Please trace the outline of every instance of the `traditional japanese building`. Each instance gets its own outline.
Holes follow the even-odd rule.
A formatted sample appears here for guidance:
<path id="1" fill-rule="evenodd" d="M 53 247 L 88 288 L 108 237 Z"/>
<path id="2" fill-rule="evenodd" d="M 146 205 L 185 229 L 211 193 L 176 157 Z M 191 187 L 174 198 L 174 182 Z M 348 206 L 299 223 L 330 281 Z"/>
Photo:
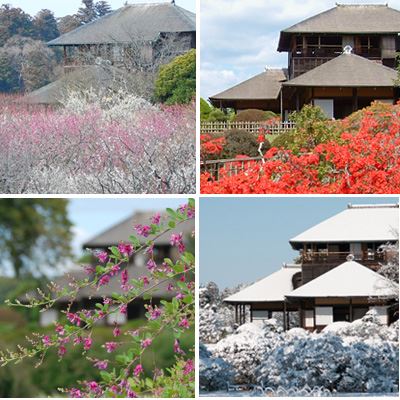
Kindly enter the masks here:
<path id="1" fill-rule="evenodd" d="M 138 212 L 97 235 L 83 244 L 82 248 L 95 252 L 105 250 L 122 242 L 128 242 L 129 238 L 133 233 L 133 227 L 138 224 L 148 224 L 154 213 L 148 212 Z M 103 323 L 111 325 L 115 322 L 122 324 L 131 319 L 144 318 L 144 304 L 150 302 L 153 306 L 158 305 L 162 299 L 170 299 L 177 293 L 167 289 L 170 282 L 162 282 L 151 294 L 151 300 L 146 300 L 139 298 L 128 304 L 127 315 L 116 312 L 109 315 Z M 181 223 L 179 227 L 161 235 L 155 239 L 152 235 L 146 239 L 155 241 L 153 254 L 155 263 L 159 264 L 163 262 L 164 258 L 177 259 L 179 255 L 178 250 L 170 244 L 170 234 L 175 233 L 182 233 L 186 244 L 189 242 L 194 228 L 194 220 L 188 220 Z M 97 288 L 85 287 L 79 291 L 72 306 L 72 310 L 83 309 L 94 309 L 96 303 L 100 303 L 103 297 L 111 297 L 113 293 L 119 293 L 121 289 L 121 279 L 119 275 L 110 278 L 109 284 Z M 146 264 L 150 257 L 142 252 L 131 256 L 127 267 L 129 279 L 138 279 L 144 276 L 149 276 Z M 65 298 L 58 301 L 56 307 L 40 313 L 40 326 L 47 326 L 57 320 L 60 310 L 66 309 L 70 299 Z M 82 267 L 77 270 L 73 270 L 53 280 L 60 287 L 68 287 L 70 282 L 83 280 L 88 277 Z"/>
<path id="2" fill-rule="evenodd" d="M 392 103 L 396 102 L 400 97 L 399 89 L 394 86 L 397 78 L 396 65 L 396 53 L 400 51 L 400 11 L 385 5 L 337 5 L 335 7 L 281 31 L 279 40 L 278 51 L 288 53 L 288 68 L 268 70 L 225 91 L 210 97 L 210 101 L 214 106 L 222 108 L 233 108 L 237 111 L 250 108 L 257 108 L 281 113 L 283 119 L 287 118 L 289 112 L 300 110 L 305 103 L 320 106 L 329 118 L 342 118 L 376 100 Z"/>
<path id="3" fill-rule="evenodd" d="M 371 308 L 377 312 L 382 323 L 387 324 L 398 318 L 398 306 L 395 299 L 398 288 L 397 284 L 375 272 L 394 255 L 384 249 L 382 245 L 398 243 L 399 205 L 395 205 L 349 205 L 347 209 L 299 234 L 290 240 L 292 248 L 299 251 L 300 264 L 286 265 L 274 273 L 224 300 L 236 307 L 236 321 L 241 324 L 247 320 L 253 321 L 271 318 L 274 312 L 283 312 L 285 329 L 288 325 L 288 312 L 297 312 L 301 327 L 308 329 L 320 329 L 335 321 L 352 321 L 360 318 Z"/>

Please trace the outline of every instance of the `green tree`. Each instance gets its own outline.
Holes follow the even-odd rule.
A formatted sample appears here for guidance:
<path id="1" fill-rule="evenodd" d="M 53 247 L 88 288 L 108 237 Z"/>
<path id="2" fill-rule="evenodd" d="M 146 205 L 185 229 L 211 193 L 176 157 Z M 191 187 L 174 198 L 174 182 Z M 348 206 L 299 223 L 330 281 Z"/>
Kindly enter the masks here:
<path id="1" fill-rule="evenodd" d="M 168 64 L 161 67 L 155 83 L 155 96 L 156 100 L 167 104 L 181 104 L 190 102 L 196 94 L 196 51 L 193 49 L 185 54 L 177 57 Z"/>
<path id="2" fill-rule="evenodd" d="M 80 7 L 78 11 L 77 15 L 81 23 L 81 24 L 85 24 L 91 22 L 97 18 L 96 10 L 94 1 L 92 0 L 82 0 L 83 7 Z"/>
<path id="3" fill-rule="evenodd" d="M 72 224 L 67 215 L 67 209 L 68 201 L 63 199 L 6 198 L 0 200 L 0 250 L 2 254 L 0 262 L 0 269 L 6 270 L 11 267 L 16 277 L 27 276 L 34 274 L 44 274 L 46 269 L 55 267 L 72 256 L 70 244 L 72 236 Z"/>
<path id="4" fill-rule="evenodd" d="M 99 1 L 95 4 L 94 8 L 95 7 L 96 16 L 99 18 L 104 16 L 112 12 L 112 8 L 111 7 L 107 1 Z"/>
<path id="5" fill-rule="evenodd" d="M 19 91 L 19 75 L 17 70 L 13 68 L 12 64 L 12 60 L 9 54 L 2 48 L 0 48 L 0 92 L 15 92 Z"/>
<path id="6" fill-rule="evenodd" d="M 38 38 L 46 42 L 54 39 L 60 35 L 55 17 L 52 11 L 45 9 L 43 9 L 35 16 L 33 21 L 33 25 L 35 29 L 37 37 Z"/>
<path id="7" fill-rule="evenodd" d="M 212 111 L 212 107 L 205 99 L 201 98 L 200 101 L 200 112 L 201 120 L 207 120 L 211 111 Z"/>
<path id="8" fill-rule="evenodd" d="M 19 8 L 15 8 L 8 4 L 3 4 L 0 8 L 0 46 L 4 45 L 6 41 L 15 35 L 19 35 L 29 37 L 34 37 L 35 31 L 31 16 Z"/>

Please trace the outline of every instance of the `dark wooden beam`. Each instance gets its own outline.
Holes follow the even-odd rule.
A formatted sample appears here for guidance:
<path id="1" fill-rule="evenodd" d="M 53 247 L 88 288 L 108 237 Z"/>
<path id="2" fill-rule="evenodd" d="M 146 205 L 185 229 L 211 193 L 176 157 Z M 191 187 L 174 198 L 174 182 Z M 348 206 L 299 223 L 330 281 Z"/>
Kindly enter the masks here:
<path id="1" fill-rule="evenodd" d="M 286 322 L 287 316 L 287 312 L 286 301 L 284 301 L 283 318 L 283 328 L 285 332 L 287 329 L 287 320 Z"/>
<path id="2" fill-rule="evenodd" d="M 357 88 L 353 88 L 352 95 L 352 102 L 353 112 L 358 110 L 358 90 Z"/>
<path id="3" fill-rule="evenodd" d="M 350 321 L 348 322 L 353 322 L 353 309 L 352 298 L 350 298 L 349 301 L 349 317 Z"/>

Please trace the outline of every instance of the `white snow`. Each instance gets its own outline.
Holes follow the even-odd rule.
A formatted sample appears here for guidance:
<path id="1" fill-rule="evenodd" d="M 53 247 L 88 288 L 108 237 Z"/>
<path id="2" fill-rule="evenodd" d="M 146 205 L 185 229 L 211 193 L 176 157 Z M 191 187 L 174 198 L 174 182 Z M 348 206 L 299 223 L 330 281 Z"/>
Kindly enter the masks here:
<path id="1" fill-rule="evenodd" d="M 373 241 L 397 241 L 399 228 L 399 210 L 398 205 L 383 205 L 369 206 L 353 206 L 314 226 L 291 239 L 290 243 L 332 242 L 350 242 Z"/>

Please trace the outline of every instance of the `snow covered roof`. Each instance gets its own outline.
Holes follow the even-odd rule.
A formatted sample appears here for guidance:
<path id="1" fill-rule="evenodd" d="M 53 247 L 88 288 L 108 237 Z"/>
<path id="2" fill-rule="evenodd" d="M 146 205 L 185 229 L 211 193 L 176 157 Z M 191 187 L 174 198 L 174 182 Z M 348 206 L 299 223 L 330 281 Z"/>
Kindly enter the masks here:
<path id="1" fill-rule="evenodd" d="M 286 297 L 291 298 L 296 298 L 300 297 L 304 298 L 327 297 L 367 297 L 390 296 L 392 293 L 393 283 L 370 269 L 354 261 L 348 261 L 340 265 L 307 283 L 291 292 L 287 292 Z"/>
<path id="2" fill-rule="evenodd" d="M 347 209 L 316 225 L 296 236 L 290 240 L 292 247 L 297 248 L 296 244 L 315 242 L 350 242 L 387 241 L 394 241 L 398 240 L 399 221 L 399 204 L 383 204 L 381 205 L 349 205 Z"/>
<path id="3" fill-rule="evenodd" d="M 293 279 L 294 274 L 301 271 L 301 266 L 299 265 L 283 266 L 281 269 L 262 279 L 252 285 L 247 287 L 243 290 L 224 299 L 225 302 L 238 302 L 242 303 L 249 302 L 263 302 L 284 301 L 285 295 L 293 290 L 292 277 Z"/>

